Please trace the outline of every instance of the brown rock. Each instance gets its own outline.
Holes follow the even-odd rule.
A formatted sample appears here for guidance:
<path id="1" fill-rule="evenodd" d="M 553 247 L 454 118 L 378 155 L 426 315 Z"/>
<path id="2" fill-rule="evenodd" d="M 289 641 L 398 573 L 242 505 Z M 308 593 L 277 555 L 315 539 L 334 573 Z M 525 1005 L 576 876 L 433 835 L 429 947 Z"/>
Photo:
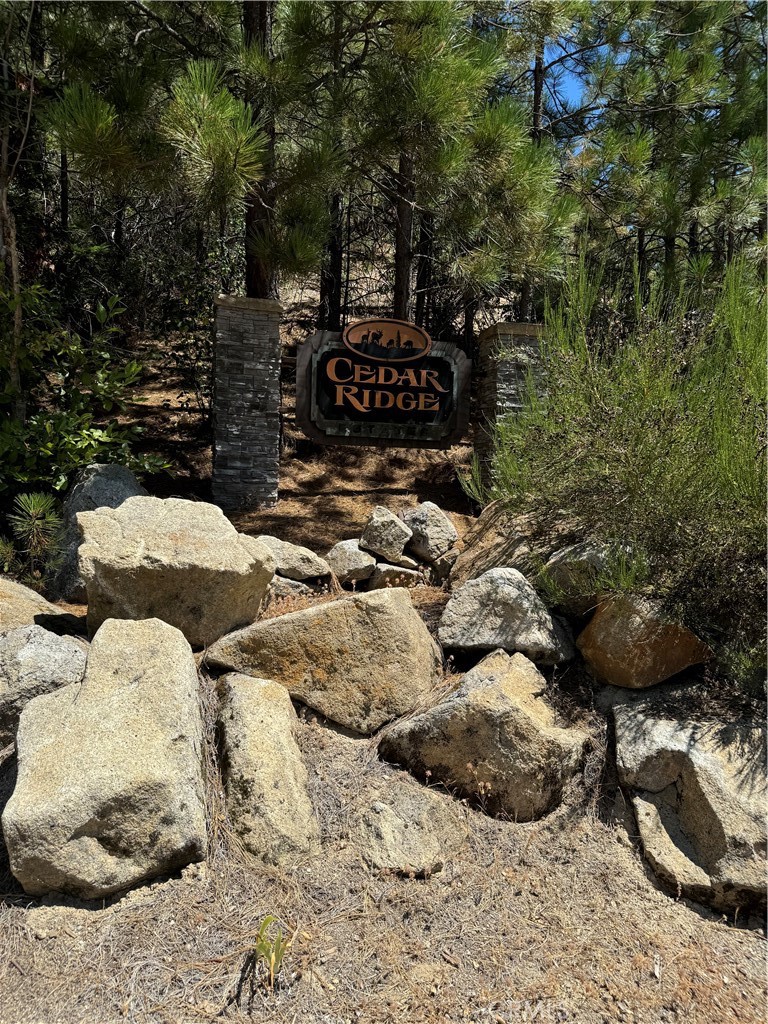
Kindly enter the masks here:
<path id="1" fill-rule="evenodd" d="M 711 649 L 685 627 L 670 621 L 663 613 L 660 602 L 635 595 L 615 595 L 602 602 L 587 627 L 577 639 L 577 644 L 595 676 L 602 681 L 621 687 L 640 689 L 660 683 L 688 667 L 707 661 L 712 655 Z"/>
<path id="2" fill-rule="evenodd" d="M 371 732 L 390 720 L 413 711 L 431 692 L 443 661 L 439 650 L 412 604 L 408 592 L 400 587 L 346 597 L 260 622 L 223 637 L 206 652 L 209 665 L 281 682 L 291 695 L 331 719 L 360 733 Z"/>

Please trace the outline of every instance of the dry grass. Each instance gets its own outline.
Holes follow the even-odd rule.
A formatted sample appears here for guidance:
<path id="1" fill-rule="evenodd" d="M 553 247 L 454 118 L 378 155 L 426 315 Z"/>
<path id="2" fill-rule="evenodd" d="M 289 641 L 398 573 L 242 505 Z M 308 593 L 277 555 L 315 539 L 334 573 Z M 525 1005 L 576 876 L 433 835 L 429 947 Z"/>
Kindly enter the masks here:
<path id="1" fill-rule="evenodd" d="M 206 680 L 203 693 L 208 731 L 210 862 L 98 907 L 56 898 L 37 902 L 13 890 L 0 902 L 0 1020 L 4 1024 L 138 1021 L 172 1023 L 219 1019 L 269 1021 L 285 1024 L 486 1021 L 667 1022 L 763 1021 L 764 955 L 762 935 L 724 924 L 717 917 L 657 890 L 623 825 L 607 823 L 585 807 L 585 792 L 577 786 L 561 809 L 539 823 L 521 824 L 494 820 L 460 803 L 466 830 L 463 846 L 439 874 L 422 881 L 367 870 L 356 841 L 356 819 L 378 789 L 409 777 L 377 759 L 374 742 L 346 735 L 304 710 L 300 715 L 299 742 L 309 768 L 311 796 L 321 825 L 324 853 L 280 871 L 253 863 L 234 840 L 226 816 L 215 751 L 213 686 Z M 270 995 L 250 954 L 261 920 L 276 913 L 295 936 L 277 989 Z"/>

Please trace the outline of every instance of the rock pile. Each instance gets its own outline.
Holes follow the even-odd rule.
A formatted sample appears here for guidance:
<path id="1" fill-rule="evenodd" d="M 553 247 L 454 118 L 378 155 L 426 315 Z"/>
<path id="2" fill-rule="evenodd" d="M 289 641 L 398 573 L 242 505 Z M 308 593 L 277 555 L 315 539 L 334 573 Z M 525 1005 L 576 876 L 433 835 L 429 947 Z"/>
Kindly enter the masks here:
<path id="1" fill-rule="evenodd" d="M 376 737 L 372 745 L 395 780 L 358 803 L 349 825 L 362 860 L 372 868 L 429 878 L 464 836 L 455 793 L 486 812 L 523 823 L 553 812 L 576 785 L 591 737 L 558 717 L 555 691 L 537 668 L 582 657 L 597 681 L 623 688 L 614 713 L 618 778 L 632 802 L 645 855 L 664 885 L 725 910 L 758 904 L 765 894 L 765 769 L 755 732 L 735 727 L 714 732 L 655 712 L 652 687 L 711 654 L 705 644 L 640 594 L 607 597 L 599 592 L 617 545 L 576 544 L 542 553 L 498 507 L 461 541 L 451 520 L 432 502 L 397 514 L 377 506 L 359 538 L 339 542 L 324 557 L 278 538 L 241 536 L 214 505 L 128 493 L 139 485 L 104 466 L 83 477 L 68 504 L 81 532 L 77 573 L 68 572 L 67 593 L 85 581 L 92 643 L 60 633 L 78 625 L 33 591 L 0 577 L 0 747 L 16 742 L 19 776 L 1 818 L 12 871 L 29 895 L 57 892 L 98 899 L 205 858 L 207 841 L 200 679 L 191 645 L 207 648 L 198 660 L 216 715 L 228 817 L 244 848 L 264 863 L 282 865 L 321 853 L 321 832 L 299 744 L 296 700 L 344 730 Z M 414 605 L 409 588 L 444 581 L 446 600 L 434 639 Z M 457 682 L 443 673 L 443 645 L 469 668 Z M 301 597 L 299 610 L 264 609 L 269 597 Z M 443 787 L 435 793 L 416 780 Z"/>
<path id="2" fill-rule="evenodd" d="M 415 508 L 406 510 L 397 515 L 382 506 L 376 506 L 359 538 L 339 542 L 327 553 L 326 560 L 340 585 L 372 590 L 390 587 L 412 587 L 429 582 L 441 582 L 447 577 L 455 557 L 446 557 L 458 538 L 457 530 L 446 514 L 435 503 L 425 502 Z"/>

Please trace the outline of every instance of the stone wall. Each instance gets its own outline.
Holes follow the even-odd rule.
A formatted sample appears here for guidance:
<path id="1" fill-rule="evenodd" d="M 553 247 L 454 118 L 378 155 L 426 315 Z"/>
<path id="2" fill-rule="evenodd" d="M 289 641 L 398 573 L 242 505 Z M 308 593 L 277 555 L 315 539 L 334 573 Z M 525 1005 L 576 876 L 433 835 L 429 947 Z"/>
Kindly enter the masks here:
<path id="1" fill-rule="evenodd" d="M 476 424 L 474 440 L 475 453 L 480 463 L 482 478 L 487 486 L 490 482 L 490 460 L 492 452 L 492 428 L 497 419 L 505 414 L 518 412 L 523 406 L 529 371 L 540 379 L 540 342 L 543 331 L 543 325 L 530 323 L 507 323 L 501 322 L 483 330 L 479 337 L 476 371 L 476 415 L 472 417 Z"/>
<path id="2" fill-rule="evenodd" d="M 221 295 L 216 301 L 214 367 L 213 417 L 214 437 L 213 468 L 213 498 L 222 508 L 233 509 L 273 504 L 277 501 L 280 440 L 280 343 L 279 330 L 281 307 L 277 301 Z"/>

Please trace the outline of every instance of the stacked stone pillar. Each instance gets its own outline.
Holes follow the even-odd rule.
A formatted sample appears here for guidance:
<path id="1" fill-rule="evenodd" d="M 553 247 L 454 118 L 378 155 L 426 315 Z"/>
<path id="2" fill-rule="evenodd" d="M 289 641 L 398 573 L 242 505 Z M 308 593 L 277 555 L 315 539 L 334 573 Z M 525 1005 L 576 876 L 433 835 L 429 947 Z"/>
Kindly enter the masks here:
<path id="1" fill-rule="evenodd" d="M 508 323 L 502 322 L 485 329 L 479 334 L 478 357 L 475 363 L 477 414 L 474 418 L 476 425 L 474 440 L 475 453 L 480 464 L 481 478 L 486 487 L 491 483 L 490 467 L 493 448 L 493 427 L 502 416 L 519 412 L 523 407 L 528 386 L 529 373 L 541 387 L 541 363 L 540 346 L 544 325 L 529 323 Z"/>
<path id="2" fill-rule="evenodd" d="M 279 330 L 281 307 L 276 301 L 233 296 L 220 296 L 216 301 L 215 330 L 213 414 L 214 441 L 213 464 L 213 496 L 216 503 L 228 510 L 271 505 L 277 501 L 280 439 L 280 370 L 281 354 Z"/>

